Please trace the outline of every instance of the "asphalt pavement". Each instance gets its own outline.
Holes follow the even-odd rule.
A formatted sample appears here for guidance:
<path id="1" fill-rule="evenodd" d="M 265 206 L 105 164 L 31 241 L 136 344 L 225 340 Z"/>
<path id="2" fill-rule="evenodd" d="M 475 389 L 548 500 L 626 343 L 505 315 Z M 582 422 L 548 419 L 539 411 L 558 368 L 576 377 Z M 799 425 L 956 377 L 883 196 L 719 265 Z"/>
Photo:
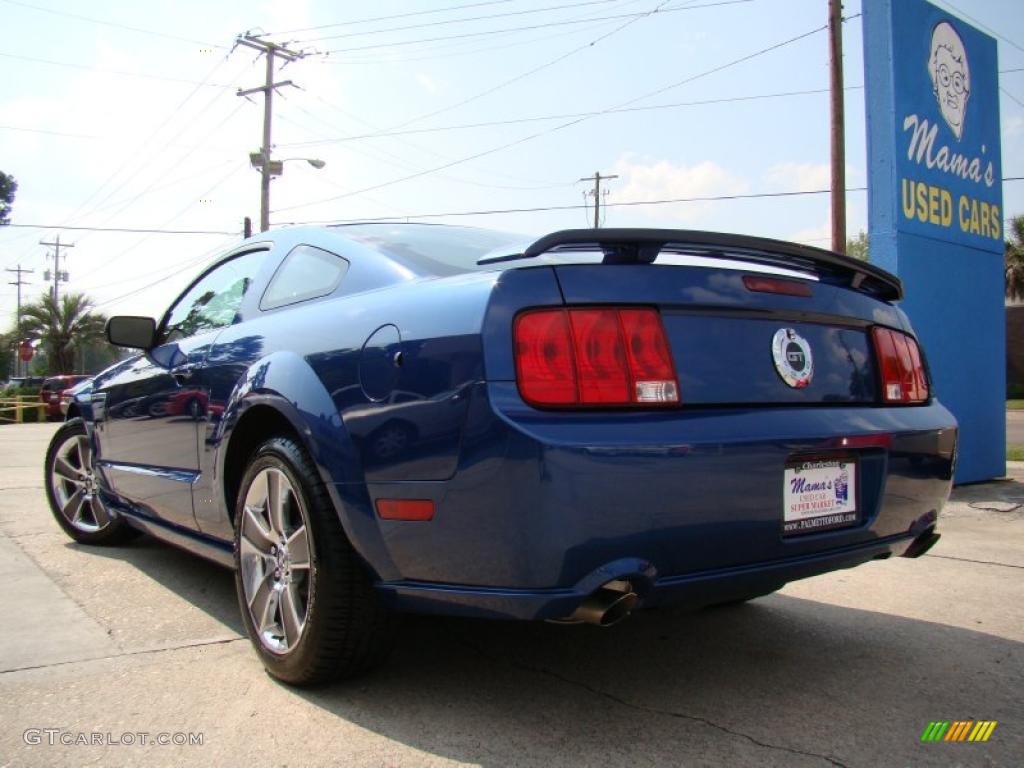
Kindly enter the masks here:
<path id="1" fill-rule="evenodd" d="M 691 613 L 669 610 L 642 612 L 613 628 L 424 618 L 406 620 L 397 650 L 386 667 L 364 678 L 313 691 L 291 690 L 266 676 L 242 634 L 231 573 L 148 538 L 120 548 L 87 548 L 69 541 L 52 520 L 43 495 L 42 459 L 55 425 L 0 426 L 0 570 L 6 590 L 0 661 L 0 765 L 129 765 L 566 766 L 1018 766 L 1024 754 L 1024 463 L 1010 464 L 1010 479 L 958 488 L 940 523 L 943 539 L 919 560 L 893 559 L 788 585 L 780 593 L 740 606 Z M 927 725 L 936 720 L 993 720 L 999 722 L 986 743 L 920 742 Z M 202 740 L 202 744 L 156 744 L 162 738 Z"/>

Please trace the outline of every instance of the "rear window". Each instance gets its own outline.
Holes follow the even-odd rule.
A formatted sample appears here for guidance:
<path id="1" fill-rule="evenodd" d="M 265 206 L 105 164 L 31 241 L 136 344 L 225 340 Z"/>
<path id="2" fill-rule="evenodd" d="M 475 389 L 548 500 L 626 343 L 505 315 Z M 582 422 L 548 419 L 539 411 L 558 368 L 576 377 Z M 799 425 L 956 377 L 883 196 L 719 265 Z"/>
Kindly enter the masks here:
<path id="1" fill-rule="evenodd" d="M 443 276 L 479 270 L 477 260 L 497 250 L 506 248 L 508 253 L 513 253 L 529 244 L 536 238 L 504 232 L 467 227 L 417 224 L 357 224 L 337 227 L 340 234 L 373 249 L 386 254 L 420 274 Z"/>
<path id="2" fill-rule="evenodd" d="M 290 252 L 275 273 L 260 302 L 260 309 L 267 310 L 316 298 L 330 294 L 338 286 L 348 270 L 349 262 L 336 254 L 308 245 L 299 245 Z"/>

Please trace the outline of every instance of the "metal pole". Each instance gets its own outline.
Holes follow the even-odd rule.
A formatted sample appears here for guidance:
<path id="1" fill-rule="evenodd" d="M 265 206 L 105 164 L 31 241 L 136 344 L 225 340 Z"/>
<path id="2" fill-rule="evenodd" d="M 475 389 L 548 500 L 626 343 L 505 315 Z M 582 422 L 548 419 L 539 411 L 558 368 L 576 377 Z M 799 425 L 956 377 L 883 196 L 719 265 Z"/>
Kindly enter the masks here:
<path id="1" fill-rule="evenodd" d="M 600 183 L 602 179 L 606 180 L 617 179 L 619 175 L 608 175 L 602 176 L 598 170 L 592 177 L 583 177 L 577 181 L 594 181 L 594 201 L 595 205 L 594 216 L 594 228 L 600 228 L 600 215 L 601 193 Z"/>
<path id="2" fill-rule="evenodd" d="M 271 44 L 267 44 L 266 51 L 266 69 L 263 135 L 263 164 L 261 170 L 261 190 L 260 231 L 265 232 L 269 230 L 271 169 L 271 135 L 273 86 L 275 47 Z"/>
<path id="3" fill-rule="evenodd" d="M 842 0 L 829 0 L 830 81 L 831 99 L 831 186 L 832 250 L 839 253 L 846 253 L 845 151 L 843 73 L 842 50 Z"/>
<path id="4" fill-rule="evenodd" d="M 21 371 L 20 344 L 22 340 L 21 336 L 22 318 L 21 320 L 22 297 L 21 289 L 23 284 L 27 282 L 22 277 L 22 273 L 31 273 L 35 270 L 21 268 L 20 263 L 13 269 L 7 268 L 5 271 L 16 273 L 17 277 L 15 281 L 9 283 L 16 286 L 17 294 L 16 334 L 17 338 L 16 344 L 15 365 L 15 376 L 21 376 Z"/>

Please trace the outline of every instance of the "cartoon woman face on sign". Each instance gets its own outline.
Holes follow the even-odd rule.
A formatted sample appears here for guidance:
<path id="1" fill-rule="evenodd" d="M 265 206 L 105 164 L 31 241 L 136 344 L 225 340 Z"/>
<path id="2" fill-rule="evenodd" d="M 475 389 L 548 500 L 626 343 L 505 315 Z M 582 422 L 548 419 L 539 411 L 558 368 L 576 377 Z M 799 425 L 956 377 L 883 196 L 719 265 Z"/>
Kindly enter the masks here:
<path id="1" fill-rule="evenodd" d="M 931 41 L 931 50 L 928 66 L 933 85 L 933 90 L 939 105 L 942 116 L 958 140 L 962 139 L 966 107 L 970 92 L 970 73 L 966 49 L 959 35 L 949 22 L 940 22 L 933 30 Z"/>

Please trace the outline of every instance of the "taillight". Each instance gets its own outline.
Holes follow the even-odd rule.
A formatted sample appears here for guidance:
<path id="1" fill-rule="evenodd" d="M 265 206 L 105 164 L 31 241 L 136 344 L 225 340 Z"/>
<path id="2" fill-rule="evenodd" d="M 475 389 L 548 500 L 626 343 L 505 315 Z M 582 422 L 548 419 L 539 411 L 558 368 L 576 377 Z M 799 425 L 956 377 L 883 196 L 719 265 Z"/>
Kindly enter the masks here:
<path id="1" fill-rule="evenodd" d="M 525 401 L 540 406 L 636 406 L 675 404 L 679 402 L 679 389 L 670 351 L 659 314 L 652 308 L 592 308 L 532 310 L 518 316 L 513 329 L 518 386 Z"/>
<path id="2" fill-rule="evenodd" d="M 901 332 L 886 328 L 875 327 L 872 332 L 882 385 L 882 400 L 887 403 L 916 403 L 925 402 L 929 396 L 928 384 L 918 344 L 914 338 Z"/>

